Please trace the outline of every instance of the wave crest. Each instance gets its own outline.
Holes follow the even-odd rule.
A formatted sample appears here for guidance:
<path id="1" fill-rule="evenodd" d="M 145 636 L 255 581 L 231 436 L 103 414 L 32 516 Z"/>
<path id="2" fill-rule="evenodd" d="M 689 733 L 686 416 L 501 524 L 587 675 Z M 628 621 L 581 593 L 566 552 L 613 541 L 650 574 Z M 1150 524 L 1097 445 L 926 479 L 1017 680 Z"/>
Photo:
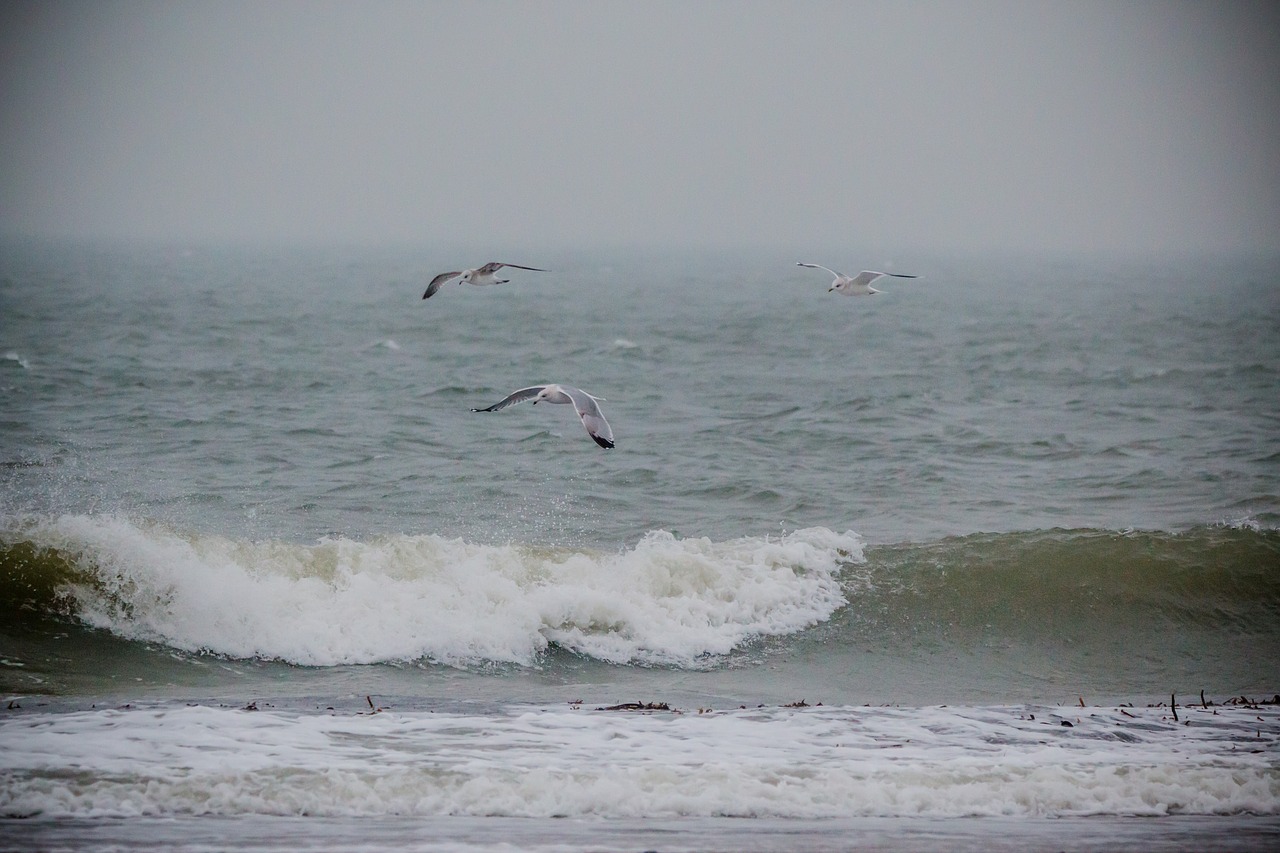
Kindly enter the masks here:
<path id="1" fill-rule="evenodd" d="M 608 662 L 697 667 L 705 657 L 727 654 L 754 637 L 795 633 L 825 620 L 845 603 L 837 576 L 844 565 L 862 561 L 862 541 L 856 534 L 811 528 L 776 537 L 729 540 L 679 539 L 664 531 L 650 532 L 632 548 L 613 553 L 510 545 L 492 546 L 432 535 L 398 535 L 363 541 L 335 537 L 310 545 L 186 533 L 116 517 L 62 516 L 4 536 L 4 563 L 20 549 L 53 555 L 44 562 L 51 566 L 75 565 L 77 571 L 59 576 L 57 596 L 83 622 L 130 639 L 161 642 L 178 649 L 315 666 L 425 660 L 457 666 L 496 662 L 531 666 L 551 644 Z"/>

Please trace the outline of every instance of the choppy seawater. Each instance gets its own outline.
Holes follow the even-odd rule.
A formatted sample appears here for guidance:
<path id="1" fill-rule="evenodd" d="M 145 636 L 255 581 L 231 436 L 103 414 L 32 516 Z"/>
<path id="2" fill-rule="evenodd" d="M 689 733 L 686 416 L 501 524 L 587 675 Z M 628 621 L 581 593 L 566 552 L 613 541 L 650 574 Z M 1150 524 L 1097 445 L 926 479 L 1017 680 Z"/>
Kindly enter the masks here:
<path id="1" fill-rule="evenodd" d="M 1128 832 L 1140 847 L 1265 849 L 1280 838 L 1280 712 L 1260 701 L 1280 688 L 1280 259 L 900 258 L 895 269 L 922 275 L 864 300 L 826 293 L 830 278 L 796 259 L 857 271 L 857 258 L 637 253 L 500 257 L 554 272 L 513 271 L 506 287 L 448 286 L 430 300 L 419 298 L 432 272 L 490 259 L 454 251 L 272 251 L 9 245 L 0 254 L 0 680 L 0 816 L 15 848 L 246 844 L 393 848 L 836 849 L 850 845 L 1099 849 Z M 550 381 L 575 384 L 603 398 L 618 448 L 596 448 L 565 405 L 472 414 L 518 387 Z M 669 710 L 596 710 L 629 703 L 664 703 Z"/>

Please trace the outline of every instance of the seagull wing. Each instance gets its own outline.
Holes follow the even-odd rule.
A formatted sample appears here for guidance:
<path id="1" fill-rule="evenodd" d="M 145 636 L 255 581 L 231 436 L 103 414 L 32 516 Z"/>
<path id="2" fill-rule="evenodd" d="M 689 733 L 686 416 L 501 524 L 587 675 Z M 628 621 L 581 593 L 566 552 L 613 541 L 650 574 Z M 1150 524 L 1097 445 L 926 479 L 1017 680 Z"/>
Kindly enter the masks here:
<path id="1" fill-rule="evenodd" d="M 879 278 L 885 276 L 905 278 L 916 278 L 919 276 L 893 273 L 888 273 L 876 271 L 864 270 L 859 273 L 853 280 L 854 285 L 866 285 Z"/>
<path id="2" fill-rule="evenodd" d="M 797 262 L 797 266 L 821 269 L 826 271 L 834 276 L 838 279 L 844 277 L 844 275 L 824 266 L 809 263 Z"/>
<path id="3" fill-rule="evenodd" d="M 532 386 L 526 388 L 520 389 L 512 393 L 502 400 L 486 408 L 480 409 L 474 408 L 470 410 L 473 412 L 487 412 L 498 411 L 520 402 L 531 399 L 537 396 L 546 386 Z"/>
<path id="4" fill-rule="evenodd" d="M 856 286 L 863 286 L 868 285 L 875 280 L 883 276 L 885 274 L 877 271 L 864 270 L 852 279 L 852 283 Z"/>
<path id="5" fill-rule="evenodd" d="M 432 279 L 427 288 L 422 298 L 426 299 L 434 295 L 441 286 L 449 280 L 462 274 L 462 271 L 453 271 L 439 274 Z"/>
<path id="6" fill-rule="evenodd" d="M 486 274 L 492 273 L 504 267 L 508 267 L 526 270 L 537 271 L 548 271 L 544 269 L 536 268 L 501 262 L 489 262 L 479 269 L 479 273 Z"/>
<path id="7" fill-rule="evenodd" d="M 615 446 L 611 428 L 596 402 L 596 398 L 578 388 L 569 388 L 561 386 L 571 399 L 577 413 L 590 437 L 602 448 L 610 449 Z"/>

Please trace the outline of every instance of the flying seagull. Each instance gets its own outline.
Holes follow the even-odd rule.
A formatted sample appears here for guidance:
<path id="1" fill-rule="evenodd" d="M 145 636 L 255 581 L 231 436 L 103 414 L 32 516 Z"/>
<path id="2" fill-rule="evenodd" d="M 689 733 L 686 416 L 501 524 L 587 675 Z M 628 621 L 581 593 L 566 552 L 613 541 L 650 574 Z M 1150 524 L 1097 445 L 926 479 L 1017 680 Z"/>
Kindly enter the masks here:
<path id="1" fill-rule="evenodd" d="M 543 269 L 498 262 L 489 262 L 477 268 L 460 271 L 454 271 L 438 274 L 432 279 L 423 296 L 423 300 L 431 297 L 446 282 L 455 277 L 461 276 L 460 283 L 468 283 L 479 286 L 508 283 L 510 279 L 498 279 L 494 276 L 502 267 L 509 267 L 519 269 L 537 271 L 547 271 Z"/>
<path id="2" fill-rule="evenodd" d="M 526 400 L 531 400 L 535 404 L 540 401 L 559 404 L 572 403 L 588 434 L 601 448 L 610 449 L 614 447 L 613 435 L 610 427 L 598 405 L 598 401 L 604 399 L 594 397 L 578 388 L 565 385 L 549 384 L 528 387 L 515 391 L 499 402 L 486 408 L 480 409 L 472 408 L 471 412 L 487 412 L 498 411 Z"/>
<path id="3" fill-rule="evenodd" d="M 905 278 L 915 278 L 919 276 L 864 270 L 852 278 L 820 265 L 798 262 L 796 266 L 821 269 L 826 271 L 834 276 L 834 280 L 828 292 L 836 291 L 846 295 L 868 296 L 882 292 L 870 286 L 871 282 L 881 277 L 886 276 Z"/>

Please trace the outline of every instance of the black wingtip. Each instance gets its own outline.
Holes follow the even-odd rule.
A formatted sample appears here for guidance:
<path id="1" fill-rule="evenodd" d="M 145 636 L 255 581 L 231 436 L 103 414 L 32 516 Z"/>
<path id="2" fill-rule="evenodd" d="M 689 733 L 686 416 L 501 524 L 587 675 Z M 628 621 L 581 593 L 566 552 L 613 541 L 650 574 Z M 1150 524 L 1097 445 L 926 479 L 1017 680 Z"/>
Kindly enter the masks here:
<path id="1" fill-rule="evenodd" d="M 432 295 L 430 291 L 426 291 L 421 299 L 425 299 L 424 300 L 428 298 Z"/>
<path id="2" fill-rule="evenodd" d="M 613 449 L 615 446 L 614 442 L 608 439 L 595 435 L 591 435 L 594 441 L 601 447 L 607 449 Z"/>

